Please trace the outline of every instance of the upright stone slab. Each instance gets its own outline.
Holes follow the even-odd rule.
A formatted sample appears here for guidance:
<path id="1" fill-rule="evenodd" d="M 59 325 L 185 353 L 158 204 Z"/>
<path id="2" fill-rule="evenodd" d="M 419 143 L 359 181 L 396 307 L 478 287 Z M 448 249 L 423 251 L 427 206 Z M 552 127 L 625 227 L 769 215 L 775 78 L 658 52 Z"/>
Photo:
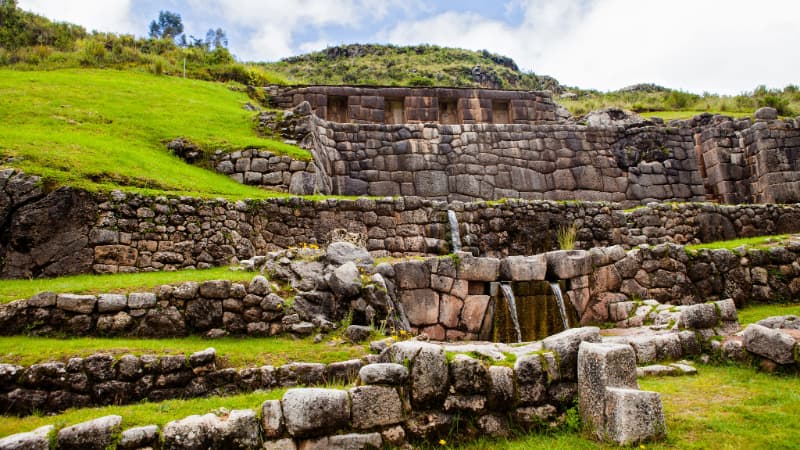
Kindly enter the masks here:
<path id="1" fill-rule="evenodd" d="M 577 367 L 579 398 L 579 408 L 582 420 L 600 440 L 605 437 L 605 422 L 604 418 L 606 387 L 614 387 L 634 389 L 639 388 L 636 376 L 636 355 L 629 345 L 582 342 L 579 347 Z"/>
<path id="2" fill-rule="evenodd" d="M 660 393 L 621 388 L 607 387 L 606 392 L 605 414 L 606 418 L 606 438 L 625 446 L 639 443 L 644 441 L 661 438 L 666 435 L 666 429 Z"/>

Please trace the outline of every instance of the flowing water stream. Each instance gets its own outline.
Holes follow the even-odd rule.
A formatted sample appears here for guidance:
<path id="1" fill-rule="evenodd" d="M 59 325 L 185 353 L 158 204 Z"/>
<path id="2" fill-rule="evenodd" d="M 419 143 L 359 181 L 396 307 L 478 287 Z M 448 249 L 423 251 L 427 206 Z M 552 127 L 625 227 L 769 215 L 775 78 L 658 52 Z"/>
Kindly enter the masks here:
<path id="1" fill-rule="evenodd" d="M 513 291 L 510 283 L 501 283 L 500 288 L 506 300 L 508 307 L 508 311 L 514 327 L 516 342 L 522 342 L 522 334 L 517 313 L 516 303 Z"/>
<path id="2" fill-rule="evenodd" d="M 550 286 L 556 298 L 556 300 L 559 310 L 563 325 L 565 330 L 570 328 L 567 316 L 566 308 L 560 287 L 560 284 L 557 282 L 549 282 Z"/>
<path id="3" fill-rule="evenodd" d="M 450 229 L 451 233 L 452 249 L 452 253 L 461 251 L 461 240 L 459 230 L 459 226 L 457 218 L 455 212 L 449 209 L 447 212 Z"/>

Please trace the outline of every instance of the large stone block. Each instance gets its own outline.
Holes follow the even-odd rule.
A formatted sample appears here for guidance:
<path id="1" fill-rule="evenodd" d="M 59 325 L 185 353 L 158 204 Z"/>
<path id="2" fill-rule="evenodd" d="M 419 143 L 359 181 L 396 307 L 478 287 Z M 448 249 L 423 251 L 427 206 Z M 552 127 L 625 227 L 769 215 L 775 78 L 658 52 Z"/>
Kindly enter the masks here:
<path id="1" fill-rule="evenodd" d="M 703 329 L 712 328 L 716 326 L 720 320 L 720 316 L 714 303 L 704 303 L 693 305 L 685 306 L 681 309 L 679 325 L 686 328 L 695 329 Z"/>
<path id="2" fill-rule="evenodd" d="M 414 260 L 394 264 L 395 276 L 395 282 L 400 289 L 421 289 L 430 287 L 430 270 L 425 261 Z"/>
<path id="3" fill-rule="evenodd" d="M 59 449 L 92 450 L 103 450 L 112 445 L 116 434 L 120 432 L 122 417 L 117 415 L 110 415 L 64 428 L 59 431 L 57 437 L 57 444 Z"/>
<path id="4" fill-rule="evenodd" d="M 449 194 L 448 177 L 444 171 L 430 171 L 422 170 L 414 173 L 414 187 L 417 195 L 423 197 L 430 197 L 445 196 Z"/>
<path id="5" fill-rule="evenodd" d="M 459 253 L 458 279 L 474 281 L 494 281 L 498 279 L 500 266 L 500 262 L 497 258 L 475 257 L 466 253 Z"/>
<path id="6" fill-rule="evenodd" d="M 436 324 L 439 316 L 439 294 L 430 289 L 413 289 L 402 291 L 400 295 L 400 301 L 410 322 L 414 326 L 419 326 Z"/>
<path id="7" fill-rule="evenodd" d="M 786 333 L 755 324 L 750 324 L 744 331 L 743 335 L 745 348 L 750 352 L 769 359 L 781 364 L 790 364 L 794 362 L 794 349 L 796 342 L 794 338 Z"/>
<path id="8" fill-rule="evenodd" d="M 301 389 L 291 389 L 286 392 L 282 399 L 284 422 L 289 433 L 293 436 L 300 437 L 321 435 L 336 430 L 345 426 L 350 419 L 350 408 L 348 395 L 346 391 L 316 388 L 305 388 Z"/>
<path id="9" fill-rule="evenodd" d="M 636 376 L 636 357 L 632 348 L 628 345 L 582 342 L 579 347 L 577 368 L 579 399 L 579 409 L 584 424 L 600 438 L 604 439 L 605 429 L 605 406 L 606 388 L 613 387 L 632 389 L 638 389 L 638 382 Z"/>
<path id="10" fill-rule="evenodd" d="M 510 256 L 501 260 L 500 269 L 500 278 L 503 280 L 520 281 L 543 280 L 545 279 L 547 268 L 547 261 L 544 255 L 536 255 L 532 256 Z"/>
<path id="11" fill-rule="evenodd" d="M 47 425 L 38 428 L 30 432 L 20 433 L 8 436 L 4 438 L 0 439 L 0 449 L 5 450 L 50 450 L 49 434 L 54 430 L 54 425 Z"/>
<path id="12" fill-rule="evenodd" d="M 441 404 L 447 392 L 448 386 L 448 369 L 446 356 L 444 350 L 441 346 L 417 341 L 403 341 L 392 345 L 381 354 L 381 361 L 402 364 L 410 364 L 411 370 L 410 374 L 412 393 L 412 400 L 415 406 L 420 407 L 437 406 Z"/>
<path id="13" fill-rule="evenodd" d="M 61 310 L 83 314 L 91 314 L 94 310 L 97 299 L 94 295 L 58 294 L 56 301 L 56 306 Z"/>
<path id="14" fill-rule="evenodd" d="M 606 437 L 620 445 L 630 445 L 639 443 L 644 441 L 662 438 L 667 434 L 660 393 L 621 388 L 609 387 L 606 390 L 605 410 L 606 422 Z"/>
<path id="15" fill-rule="evenodd" d="M 558 250 L 546 253 L 548 278 L 562 280 L 569 279 L 589 274 L 592 270 L 592 259 L 590 254 L 583 250 Z"/>
<path id="16" fill-rule="evenodd" d="M 352 424 L 354 428 L 364 429 L 395 424 L 403 420 L 402 404 L 400 398 L 396 389 L 391 387 L 375 386 L 361 386 L 350 389 Z"/>
<path id="17" fill-rule="evenodd" d="M 485 319 L 487 307 L 488 307 L 491 297 L 487 295 L 468 295 L 464 302 L 464 306 L 461 315 L 461 321 L 463 326 L 470 332 L 479 332 Z"/>
<path id="18" fill-rule="evenodd" d="M 358 375 L 362 384 L 369 385 L 402 385 L 408 379 L 409 373 L 408 369 L 403 364 L 389 363 L 378 363 L 376 364 L 370 364 L 365 366 L 360 369 Z"/>
<path id="19" fill-rule="evenodd" d="M 558 372 L 561 379 L 568 380 L 575 380 L 577 368 L 578 353 L 581 343 L 586 342 L 595 343 L 600 342 L 600 331 L 598 327 L 583 327 L 577 328 L 569 329 L 548 337 L 542 341 L 543 348 L 553 351 L 558 355 Z"/>

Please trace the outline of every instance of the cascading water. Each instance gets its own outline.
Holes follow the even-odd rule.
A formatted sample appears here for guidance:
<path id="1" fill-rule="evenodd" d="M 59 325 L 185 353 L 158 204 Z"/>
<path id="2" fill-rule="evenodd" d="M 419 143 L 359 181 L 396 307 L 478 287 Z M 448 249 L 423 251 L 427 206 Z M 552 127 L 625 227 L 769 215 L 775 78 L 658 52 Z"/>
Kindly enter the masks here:
<path id="1" fill-rule="evenodd" d="M 510 283 L 501 283 L 500 288 L 506 300 L 508 311 L 514 327 L 516 342 L 522 342 L 522 334 L 517 313 L 516 303 L 513 291 Z"/>
<path id="2" fill-rule="evenodd" d="M 451 232 L 452 250 L 453 253 L 461 251 L 461 240 L 459 230 L 459 226 L 457 218 L 455 212 L 452 210 L 448 210 L 447 212 L 450 229 Z"/>
<path id="3" fill-rule="evenodd" d="M 557 282 L 549 282 L 550 286 L 555 296 L 558 307 L 562 321 L 565 330 L 570 328 L 568 320 L 567 315 L 566 309 L 559 283 Z"/>

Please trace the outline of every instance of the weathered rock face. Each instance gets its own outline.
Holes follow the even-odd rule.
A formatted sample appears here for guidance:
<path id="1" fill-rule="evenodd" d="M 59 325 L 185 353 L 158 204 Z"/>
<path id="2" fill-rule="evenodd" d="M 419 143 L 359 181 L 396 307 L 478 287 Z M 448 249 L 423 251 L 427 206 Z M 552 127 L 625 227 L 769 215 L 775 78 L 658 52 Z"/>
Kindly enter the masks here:
<path id="1" fill-rule="evenodd" d="M 4 263 L 0 275 L 9 278 L 21 278 L 84 273 L 89 271 L 94 258 L 93 252 L 89 246 L 89 232 L 96 214 L 96 203 L 90 194 L 67 188 L 63 188 L 45 195 L 36 187 L 35 192 L 23 196 L 3 210 L 0 232 L 2 236 L 0 247 L 1 256 Z M 25 175 L 17 175 L 8 182 L 10 184 Z"/>

